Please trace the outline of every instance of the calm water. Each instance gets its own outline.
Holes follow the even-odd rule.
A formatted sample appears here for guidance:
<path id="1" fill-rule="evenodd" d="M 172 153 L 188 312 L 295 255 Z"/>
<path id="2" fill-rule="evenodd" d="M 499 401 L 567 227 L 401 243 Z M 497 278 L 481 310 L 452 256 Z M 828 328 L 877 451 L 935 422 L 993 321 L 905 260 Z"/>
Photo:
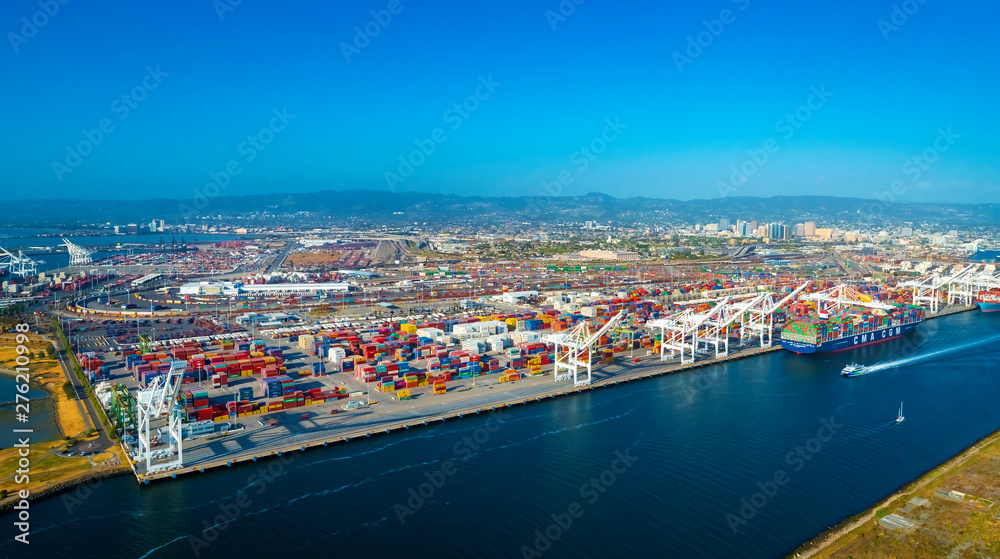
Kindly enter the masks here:
<path id="1" fill-rule="evenodd" d="M 522 546 L 537 546 L 548 557 L 780 557 L 825 529 L 862 510 L 1000 426 L 997 367 L 1000 315 L 966 314 L 925 322 L 911 338 L 814 358 L 782 353 L 519 408 L 506 413 L 504 424 L 490 434 L 485 415 L 288 457 L 288 464 L 273 460 L 140 488 L 131 477 L 108 480 L 71 510 L 61 497 L 32 505 L 32 550 L 7 540 L 0 553 L 14 557 L 58 556 L 70 541 L 75 554 L 108 557 L 189 557 L 197 550 L 209 556 L 298 557 L 308 554 L 377 557 L 524 557 Z M 839 371 L 849 361 L 872 363 L 904 358 L 908 342 L 918 345 L 925 354 L 981 340 L 983 345 L 853 379 L 840 378 Z M 401 524 L 399 508 L 429 477 L 443 479 L 441 487 L 424 486 L 425 502 L 415 501 Z M 746 507 L 734 534 L 726 514 L 740 515 L 741 498 L 759 505 L 754 513 Z M 618 475 L 606 472 L 619 454 L 636 458 L 629 468 L 617 462 Z M 814 440 L 824 421 L 833 423 L 835 434 Z M 905 400 L 906 422 L 894 423 L 900 400 Z M 260 481 L 259 471 L 270 467 L 277 476 Z M 553 513 L 567 528 L 553 528 Z M 547 528 L 554 541 L 537 539 Z M 601 489 L 582 487 L 594 478 Z M 236 519 L 223 524 L 225 510 Z"/>
<path id="2" fill-rule="evenodd" d="M 35 400 L 29 403 L 30 421 L 26 426 L 34 429 L 34 433 L 30 435 L 33 441 L 40 442 L 54 440 L 61 436 L 56 425 L 52 399 Z M 9 430 L 18 426 L 15 418 L 17 411 L 14 405 L 0 407 L 0 425 L 11 426 L 5 429 L 0 429 L 0 448 L 11 448 L 17 441 L 17 435 Z M 12 376 L 0 375 L 0 402 L 14 402 L 16 397 L 16 382 Z M 26 395 L 30 398 L 43 398 L 48 395 L 44 390 L 32 388 Z"/>
<path id="3" fill-rule="evenodd" d="M 182 234 L 171 232 L 150 234 L 120 235 L 104 235 L 84 236 L 61 233 L 57 230 L 27 229 L 0 229 L 0 246 L 7 248 L 44 247 L 54 247 L 62 244 L 62 236 L 75 243 L 82 246 L 102 246 L 122 244 L 154 244 L 162 241 L 169 243 L 172 238 L 178 242 L 183 238 L 186 243 L 201 242 L 215 242 L 239 239 L 246 236 L 225 234 L 193 233 Z"/>
<path id="4" fill-rule="evenodd" d="M 978 262 L 989 262 L 996 263 L 1000 258 L 1000 251 L 992 250 L 988 250 L 986 251 L 980 250 L 970 258 L 971 261 Z"/>
<path id="5" fill-rule="evenodd" d="M 16 253 L 17 249 L 24 250 L 35 260 L 41 263 L 36 267 L 40 273 L 69 266 L 69 255 L 65 253 L 52 254 L 37 250 L 32 250 L 33 247 L 56 247 L 63 243 L 61 236 L 49 236 L 59 234 L 59 230 L 0 228 L 0 246 Z M 65 235 L 68 240 L 84 247 L 106 247 L 119 244 L 155 244 L 161 241 L 169 243 L 172 239 L 179 243 L 183 237 L 185 243 L 206 242 L 217 242 L 240 239 L 241 235 L 215 234 L 195 234 L 157 233 L 155 234 L 123 235 L 89 236 Z M 99 251 L 94 253 L 94 259 L 101 259 L 120 253 Z"/>

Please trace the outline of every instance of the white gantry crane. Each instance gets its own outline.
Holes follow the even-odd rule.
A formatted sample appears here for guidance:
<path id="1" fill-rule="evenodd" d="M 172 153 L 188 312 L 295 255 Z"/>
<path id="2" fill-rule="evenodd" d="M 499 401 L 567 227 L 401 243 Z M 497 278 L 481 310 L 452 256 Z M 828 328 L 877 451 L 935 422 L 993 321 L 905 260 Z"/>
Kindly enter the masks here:
<path id="1" fill-rule="evenodd" d="M 787 304 L 810 285 L 811 281 L 806 281 L 786 296 L 775 303 L 773 294 L 768 293 L 769 297 L 765 298 L 762 302 L 747 309 L 740 323 L 740 335 L 741 345 L 746 345 L 752 338 L 759 338 L 760 347 L 769 349 L 773 344 L 774 313 Z"/>
<path id="2" fill-rule="evenodd" d="M 958 273 L 950 277 L 947 282 L 948 304 L 960 302 L 966 306 L 971 306 L 981 290 L 997 287 L 998 283 L 997 279 L 994 275 L 979 270 L 978 264 L 963 269 Z"/>
<path id="3" fill-rule="evenodd" d="M 693 363 L 702 347 L 714 347 L 716 357 L 723 357 L 729 354 L 730 327 L 738 322 L 740 326 L 740 344 L 745 345 L 755 337 L 759 338 L 762 347 L 770 347 L 773 341 L 773 313 L 793 299 L 811 283 L 806 282 L 779 301 L 775 301 L 775 295 L 770 292 L 763 292 L 739 298 L 727 297 L 719 300 L 714 308 L 702 313 L 696 313 L 689 308 L 667 317 L 648 322 L 647 326 L 654 329 L 659 328 L 661 334 L 660 359 L 665 360 L 679 357 L 682 364 Z"/>
<path id="4" fill-rule="evenodd" d="M 887 311 L 895 307 L 890 304 L 881 302 L 869 295 L 859 292 L 849 285 L 841 284 L 829 289 L 806 295 L 802 299 L 818 302 L 817 312 L 821 316 L 828 314 L 829 310 L 836 310 L 846 306 L 859 306 Z"/>
<path id="5" fill-rule="evenodd" d="M 15 255 L 0 246 L 1 255 L 0 253 L 0 268 L 7 268 L 12 276 L 23 277 L 33 276 L 37 274 L 37 266 L 42 261 L 36 261 L 25 255 L 19 250 L 17 255 Z"/>
<path id="6" fill-rule="evenodd" d="M 931 314 L 935 314 L 939 311 L 940 294 L 942 290 L 949 292 L 949 303 L 953 303 L 957 295 L 965 300 L 967 305 L 971 304 L 976 294 L 970 294 L 973 290 L 970 284 L 976 275 L 977 265 L 969 265 L 961 268 L 958 272 L 943 276 L 943 272 L 936 272 L 918 279 L 911 280 L 900 284 L 913 289 L 913 300 L 914 304 L 926 306 Z M 952 291 L 957 291 L 953 296 Z"/>
<path id="7" fill-rule="evenodd" d="M 183 466 L 181 416 L 181 409 L 177 402 L 177 396 L 186 365 L 184 360 L 172 360 L 169 373 L 157 377 L 151 386 L 138 392 L 136 405 L 138 414 L 138 459 L 146 459 L 146 475 L 152 472 L 152 461 L 153 453 L 150 435 L 150 423 L 167 414 L 167 422 L 168 436 L 176 447 L 177 459 L 170 463 L 157 465 L 157 470 Z"/>
<path id="8" fill-rule="evenodd" d="M 63 245 L 67 247 L 67 250 L 70 256 L 69 266 L 84 266 L 92 263 L 92 252 L 79 246 L 62 237 Z"/>
<path id="9" fill-rule="evenodd" d="M 651 328 L 659 328 L 661 333 L 660 360 L 672 359 L 679 355 L 682 364 L 693 363 L 696 355 L 702 345 L 715 347 L 717 358 L 728 354 L 729 345 L 728 327 L 734 323 L 750 309 L 759 307 L 770 297 L 770 293 L 760 293 L 748 299 L 733 301 L 728 297 L 719 300 L 716 306 L 705 312 L 699 314 L 688 308 L 669 317 L 652 321 L 645 324 Z"/>
<path id="10" fill-rule="evenodd" d="M 555 355 L 554 372 L 555 382 L 572 379 L 575 386 L 589 385 L 592 380 L 592 365 L 593 357 L 590 352 L 598 340 L 619 322 L 623 316 L 623 311 L 611 318 L 598 330 L 592 334 L 585 320 L 567 332 L 553 334 L 543 337 L 546 341 L 555 345 Z M 586 379 L 581 379 L 579 375 L 583 367 L 586 371 Z"/>

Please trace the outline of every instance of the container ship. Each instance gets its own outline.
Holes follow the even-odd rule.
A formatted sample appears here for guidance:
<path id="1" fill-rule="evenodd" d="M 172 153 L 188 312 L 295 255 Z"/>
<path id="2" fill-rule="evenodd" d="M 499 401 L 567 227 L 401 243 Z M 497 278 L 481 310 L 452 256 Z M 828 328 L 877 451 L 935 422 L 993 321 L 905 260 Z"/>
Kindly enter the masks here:
<path id="1" fill-rule="evenodd" d="M 987 291 L 980 291 L 975 301 L 983 312 L 989 312 L 1000 311 L 1000 289 L 993 288 Z"/>
<path id="2" fill-rule="evenodd" d="M 925 311 L 918 306 L 910 305 L 885 311 L 878 309 L 862 309 L 848 308 L 831 315 L 827 318 L 813 317 L 791 320 L 782 331 L 781 344 L 785 349 L 798 353 L 814 353 L 838 351 L 889 340 L 905 335 L 925 319 Z"/>

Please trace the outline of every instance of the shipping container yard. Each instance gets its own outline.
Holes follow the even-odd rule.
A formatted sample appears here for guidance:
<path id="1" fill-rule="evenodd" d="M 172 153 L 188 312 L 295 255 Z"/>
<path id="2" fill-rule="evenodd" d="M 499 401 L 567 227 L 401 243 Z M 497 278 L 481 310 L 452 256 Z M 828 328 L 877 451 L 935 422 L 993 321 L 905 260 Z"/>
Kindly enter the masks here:
<path id="1" fill-rule="evenodd" d="M 429 258 L 408 252 L 414 244 L 363 238 L 331 239 L 309 238 L 266 243 L 237 240 L 190 246 L 185 250 L 112 255 L 95 272 L 43 274 L 40 294 L 55 295 L 49 309 L 62 315 L 78 360 L 114 427 L 138 479 L 145 482 L 306 448 L 420 426 L 466 415 L 779 350 L 803 354 L 843 350 L 902 337 L 928 318 L 971 308 L 986 266 L 947 266 L 930 274 L 862 280 L 845 273 L 855 266 L 838 257 L 788 252 L 779 260 L 768 257 L 699 263 L 530 261 L 486 263 L 460 258 Z"/>
<path id="2" fill-rule="evenodd" d="M 145 482 L 305 448 L 374 435 L 537 400 L 783 349 L 801 353 L 834 351 L 904 335 L 927 315 L 914 301 L 914 288 L 890 283 L 860 283 L 849 286 L 828 280 L 720 276 L 704 272 L 687 272 L 699 280 L 647 281 L 647 273 L 629 277 L 620 270 L 599 270 L 612 288 L 571 287 L 525 292 L 509 291 L 508 284 L 597 271 L 527 267 L 504 272 L 515 276 L 463 312 L 428 298 L 429 312 L 409 313 L 397 306 L 397 317 L 341 314 L 305 318 L 279 311 L 304 301 L 277 300 L 272 313 L 236 298 L 240 331 L 182 332 L 81 352 L 78 357 L 103 404 L 114 418 L 139 479 Z M 746 313 L 723 324 L 709 321 L 684 331 L 684 317 L 710 314 L 728 309 Z M 752 303 L 767 314 L 767 336 L 774 335 L 776 343 L 764 343 L 766 333 L 754 329 L 754 315 L 745 306 Z M 398 285 L 400 273 L 392 277 L 366 278 L 366 289 Z M 964 304 L 946 305 L 947 295 L 940 292 L 937 316 L 970 308 Z M 163 402 L 158 416 L 140 412 L 151 400 Z M 401 290 L 384 292 L 386 302 L 406 300 Z M 662 270 L 651 270 L 648 278 L 665 279 Z M 449 273 L 434 272 L 433 278 L 466 274 Z M 585 339 L 585 349 L 566 344 Z"/>

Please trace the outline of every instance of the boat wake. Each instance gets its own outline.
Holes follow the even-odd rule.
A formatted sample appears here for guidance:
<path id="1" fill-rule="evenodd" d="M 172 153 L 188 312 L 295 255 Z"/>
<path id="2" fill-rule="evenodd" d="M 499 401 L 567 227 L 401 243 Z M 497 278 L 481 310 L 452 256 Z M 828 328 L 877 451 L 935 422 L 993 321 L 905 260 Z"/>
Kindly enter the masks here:
<path id="1" fill-rule="evenodd" d="M 956 346 L 927 353 L 922 353 L 911 357 L 884 362 L 880 362 L 865 368 L 865 374 L 895 368 L 913 363 L 932 359 L 940 356 L 980 345 L 984 343 L 1000 339 L 1000 335 L 995 335 L 984 339 Z"/>

